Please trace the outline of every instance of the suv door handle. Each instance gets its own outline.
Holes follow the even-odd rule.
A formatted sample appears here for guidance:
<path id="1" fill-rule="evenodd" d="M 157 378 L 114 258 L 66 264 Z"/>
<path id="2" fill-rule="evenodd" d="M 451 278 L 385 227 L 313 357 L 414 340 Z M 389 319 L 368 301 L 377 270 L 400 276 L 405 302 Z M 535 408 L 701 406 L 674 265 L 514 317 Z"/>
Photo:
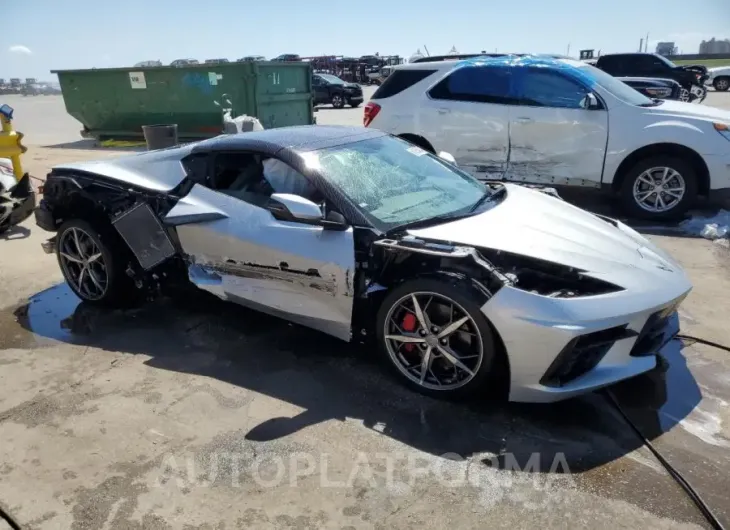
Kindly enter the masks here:
<path id="1" fill-rule="evenodd" d="M 533 121 L 533 119 L 528 117 L 519 117 L 514 120 L 518 123 L 529 123 Z"/>

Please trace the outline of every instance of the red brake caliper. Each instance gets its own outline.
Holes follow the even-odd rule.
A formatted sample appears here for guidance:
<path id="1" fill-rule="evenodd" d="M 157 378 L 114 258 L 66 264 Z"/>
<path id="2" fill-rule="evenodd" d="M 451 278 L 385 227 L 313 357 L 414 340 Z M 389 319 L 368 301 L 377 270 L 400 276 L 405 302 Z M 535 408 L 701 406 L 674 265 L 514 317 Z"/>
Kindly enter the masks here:
<path id="1" fill-rule="evenodd" d="M 404 317 L 402 323 L 402 329 L 407 332 L 411 332 L 415 331 L 417 324 L 417 320 L 415 316 L 411 313 L 407 313 Z M 403 346 L 407 352 L 412 352 L 416 344 L 408 343 Z"/>

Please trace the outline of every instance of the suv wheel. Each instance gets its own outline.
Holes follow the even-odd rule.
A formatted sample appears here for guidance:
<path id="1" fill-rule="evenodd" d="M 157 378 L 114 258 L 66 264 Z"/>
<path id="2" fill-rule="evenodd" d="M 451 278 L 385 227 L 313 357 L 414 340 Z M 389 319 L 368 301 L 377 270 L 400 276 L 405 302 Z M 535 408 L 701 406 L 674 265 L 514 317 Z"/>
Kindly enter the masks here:
<path id="1" fill-rule="evenodd" d="M 718 91 L 727 91 L 730 87 L 730 77 L 722 76 L 714 79 L 713 84 L 714 88 Z"/>
<path id="2" fill-rule="evenodd" d="M 677 218 L 684 214 L 693 203 L 697 195 L 697 176 L 692 166 L 685 159 L 662 155 L 645 159 L 637 163 L 628 173 L 622 184 L 620 192 L 622 204 L 628 215 L 638 218 L 657 220 Z"/>
<path id="3" fill-rule="evenodd" d="M 331 102 L 333 107 L 339 109 L 343 108 L 345 106 L 345 102 L 344 97 L 340 94 L 333 94 Z"/>

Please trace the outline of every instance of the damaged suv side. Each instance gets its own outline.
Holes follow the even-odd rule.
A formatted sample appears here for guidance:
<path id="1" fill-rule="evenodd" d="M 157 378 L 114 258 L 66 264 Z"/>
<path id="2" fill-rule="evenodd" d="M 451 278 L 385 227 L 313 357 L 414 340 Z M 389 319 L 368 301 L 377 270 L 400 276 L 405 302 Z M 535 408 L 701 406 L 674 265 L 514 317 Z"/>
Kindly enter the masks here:
<path id="1" fill-rule="evenodd" d="M 223 298 L 327 333 L 347 341 L 374 337 L 384 357 L 402 380 L 422 392 L 440 396 L 468 394 L 495 385 L 506 387 L 513 401 L 550 401 L 569 397 L 651 369 L 667 328 L 667 319 L 691 287 L 681 269 L 671 258 L 623 224 L 590 214 L 541 192 L 514 185 L 486 185 L 442 159 L 404 141 L 374 130 L 322 126 L 287 128 L 220 137 L 195 144 L 104 161 L 58 166 L 49 174 L 36 218 L 40 227 L 57 233 L 44 247 L 55 252 L 65 278 L 78 297 L 92 303 L 118 304 L 134 293 L 152 293 L 183 280 Z"/>

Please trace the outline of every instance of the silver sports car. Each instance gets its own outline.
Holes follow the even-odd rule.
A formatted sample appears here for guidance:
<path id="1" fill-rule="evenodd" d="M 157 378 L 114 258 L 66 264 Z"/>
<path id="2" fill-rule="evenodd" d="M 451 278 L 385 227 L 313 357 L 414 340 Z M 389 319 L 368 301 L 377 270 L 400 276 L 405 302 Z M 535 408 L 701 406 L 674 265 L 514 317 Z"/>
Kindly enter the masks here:
<path id="1" fill-rule="evenodd" d="M 384 358 L 402 380 L 425 393 L 440 396 L 468 394 L 497 384 L 508 388 L 510 400 L 549 402 L 587 392 L 654 368 L 657 350 L 668 340 L 668 320 L 692 287 L 684 272 L 673 259 L 623 223 L 589 213 L 548 194 L 516 185 L 483 184 L 457 168 L 445 153 L 438 157 L 395 137 L 370 129 L 315 126 L 277 129 L 218 137 L 202 142 L 118 158 L 56 166 L 48 176 L 36 215 L 37 225 L 56 234 L 43 245 L 47 253 L 55 252 L 66 282 L 82 300 L 117 305 L 143 293 L 147 296 L 178 282 L 189 282 L 222 298 L 331 334 L 345 341 L 374 339 Z"/>

